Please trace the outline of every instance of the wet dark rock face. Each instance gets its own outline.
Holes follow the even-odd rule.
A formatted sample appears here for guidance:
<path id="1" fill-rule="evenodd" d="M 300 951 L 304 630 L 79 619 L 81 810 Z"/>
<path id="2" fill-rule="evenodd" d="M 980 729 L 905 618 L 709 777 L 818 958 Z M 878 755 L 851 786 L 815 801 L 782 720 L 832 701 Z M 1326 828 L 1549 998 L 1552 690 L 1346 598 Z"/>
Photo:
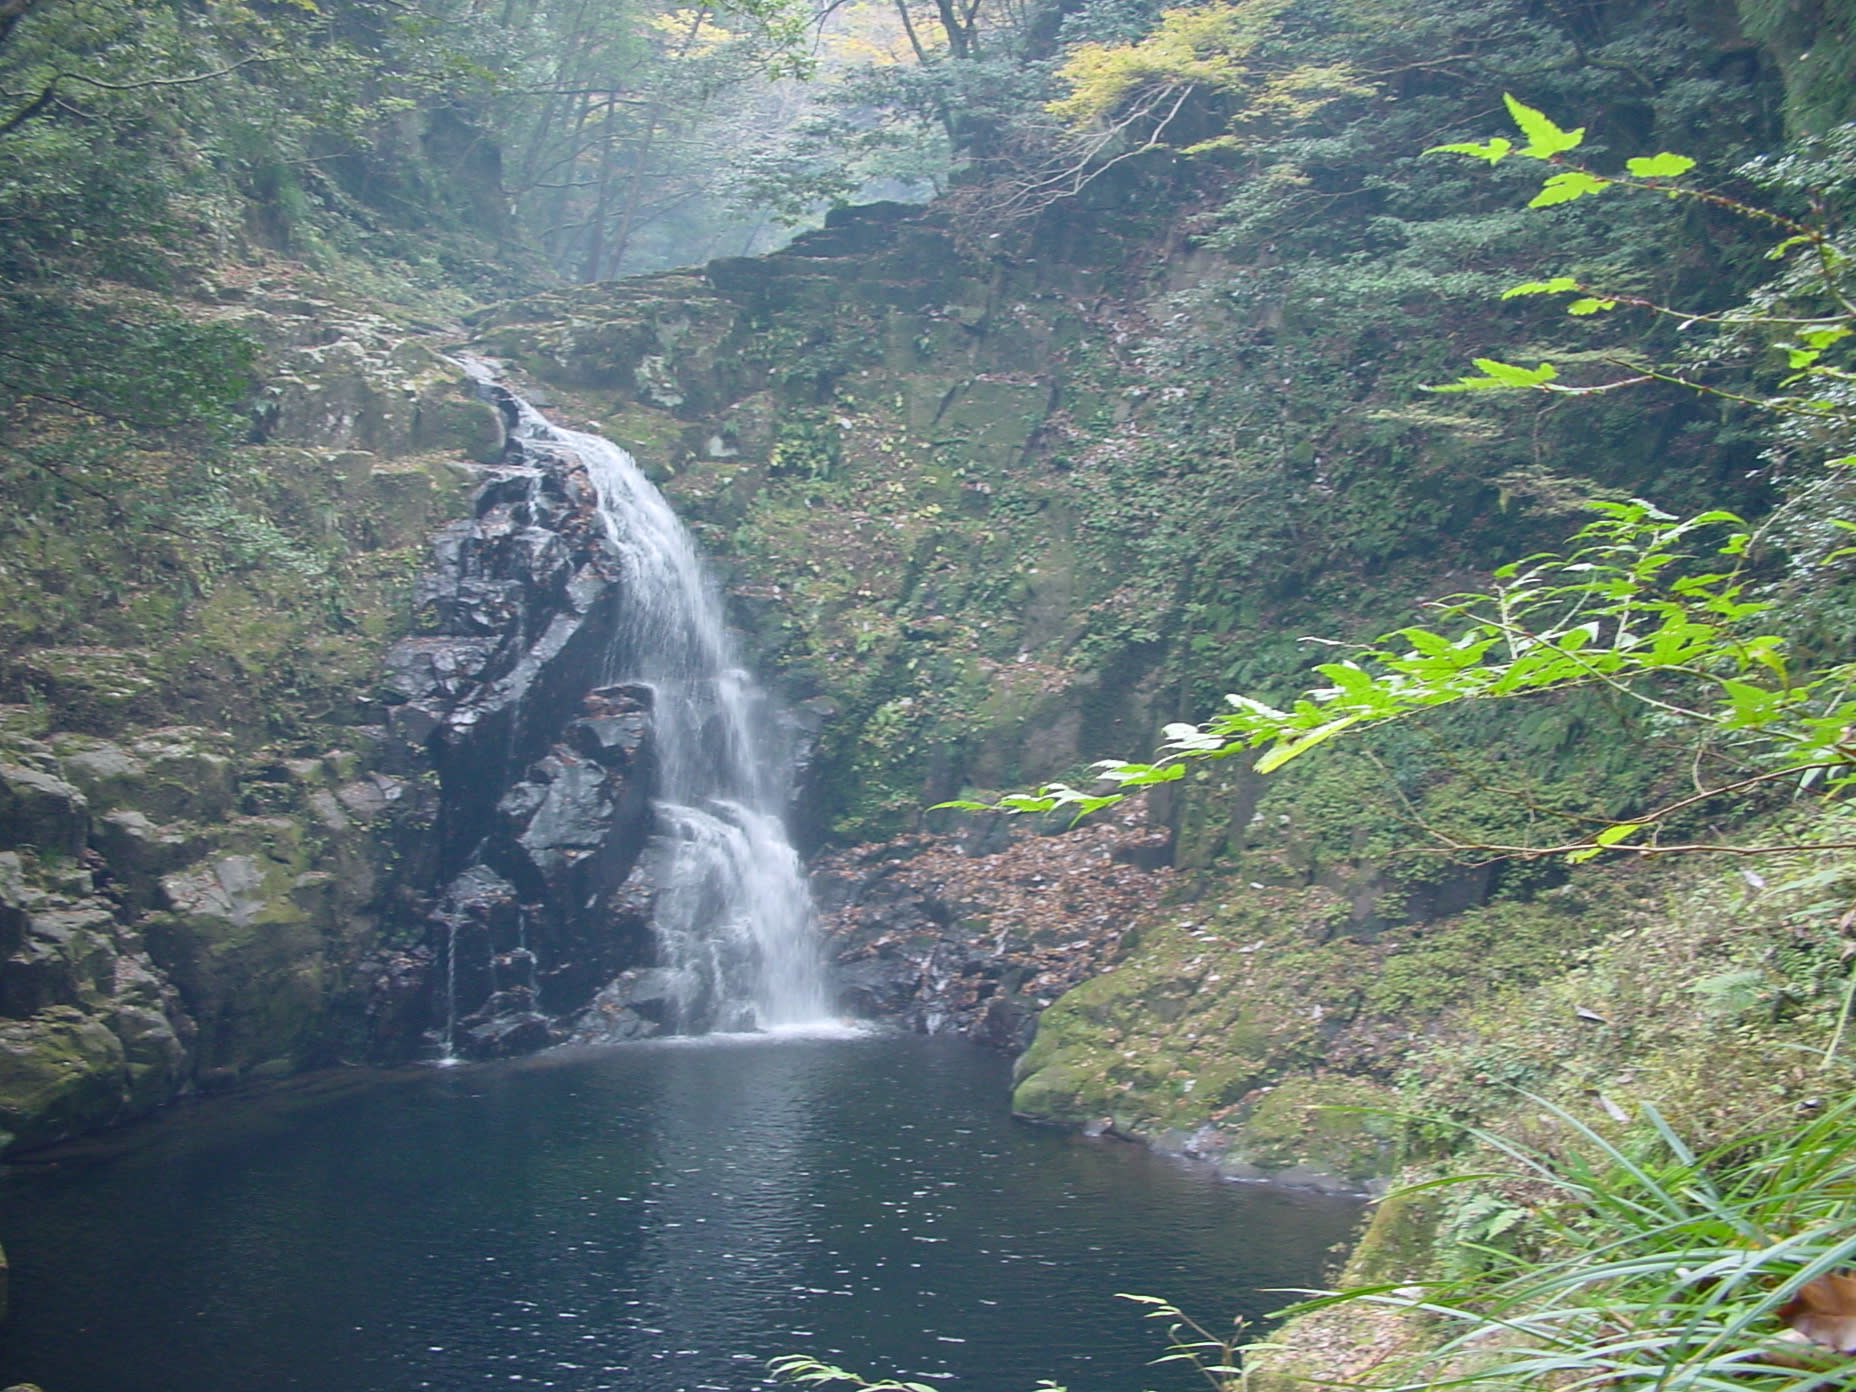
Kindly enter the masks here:
<path id="1" fill-rule="evenodd" d="M 425 942 L 377 962 L 371 1018 L 376 1041 L 403 1045 L 421 1033 L 450 1051 L 478 1058 L 527 1052 L 567 1038 L 569 1019 L 622 970 L 649 961 L 651 892 L 637 866 L 651 831 L 650 797 L 654 780 L 649 690 L 601 684 L 617 639 L 620 565 L 599 520 L 597 495 L 579 460 L 544 444 L 523 442 L 501 464 L 487 469 L 470 518 L 450 524 L 433 541 L 433 565 L 416 589 L 417 634 L 394 646 L 387 661 L 391 729 L 415 756 L 429 761 L 440 783 L 436 889 L 424 915 Z"/>

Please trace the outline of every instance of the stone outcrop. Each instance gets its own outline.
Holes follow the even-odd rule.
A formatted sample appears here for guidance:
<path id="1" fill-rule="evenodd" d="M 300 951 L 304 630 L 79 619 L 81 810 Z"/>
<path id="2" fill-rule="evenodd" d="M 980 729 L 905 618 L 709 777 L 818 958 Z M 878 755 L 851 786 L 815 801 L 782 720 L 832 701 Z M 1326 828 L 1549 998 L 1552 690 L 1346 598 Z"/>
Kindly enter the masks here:
<path id="1" fill-rule="evenodd" d="M 430 566 L 414 589 L 416 633 L 395 644 L 386 661 L 390 729 L 412 754 L 435 768 L 441 792 L 436 901 L 425 921 L 426 946 L 383 976 L 377 1018 L 419 1019 L 442 1048 L 478 1058 L 524 1052 L 567 1037 L 567 1024 L 616 973 L 648 957 L 650 890 L 634 872 L 651 834 L 649 800 L 654 774 L 647 689 L 599 684 L 617 639 L 620 564 L 598 518 L 598 497 L 581 460 L 559 447 L 527 441 L 484 475 L 470 517 L 451 523 L 433 541 Z"/>
<path id="2" fill-rule="evenodd" d="M 191 1092 L 344 1059 L 405 1056 L 417 1043 L 414 1014 L 380 1003 L 376 983 L 403 973 L 409 947 L 390 941 L 405 892 L 434 874 L 432 781 L 421 759 L 387 736 L 376 673 L 387 633 L 405 630 L 402 560 L 468 498 L 460 489 L 505 446 L 501 418 L 419 334 L 337 300 L 262 280 L 236 287 L 228 276 L 201 310 L 240 324 L 261 346 L 262 393 L 252 442 L 238 462 L 261 473 L 270 512 L 290 528 L 259 539 L 298 570 L 271 574 L 258 565 L 195 573 L 178 604 L 116 580 L 127 599 L 94 607 L 78 640 L 39 644 L 0 660 L 0 740 L 0 1146 L 32 1146 L 115 1124 Z M 157 538 L 208 524 L 185 519 Z"/>
<path id="3" fill-rule="evenodd" d="M 296 1068 L 345 1050 L 343 1015 L 358 1010 L 357 974 L 376 933 L 381 825 L 392 803 L 417 796 L 403 780 L 362 772 L 353 753 L 240 770 L 225 734 L 172 726 L 143 732 L 127 744 L 76 734 L 10 742 L 0 772 L 5 799 L 0 834 L 13 849 L 0 852 L 0 1125 L 21 1146 L 57 1139 L 144 1113 L 189 1090 Z"/>

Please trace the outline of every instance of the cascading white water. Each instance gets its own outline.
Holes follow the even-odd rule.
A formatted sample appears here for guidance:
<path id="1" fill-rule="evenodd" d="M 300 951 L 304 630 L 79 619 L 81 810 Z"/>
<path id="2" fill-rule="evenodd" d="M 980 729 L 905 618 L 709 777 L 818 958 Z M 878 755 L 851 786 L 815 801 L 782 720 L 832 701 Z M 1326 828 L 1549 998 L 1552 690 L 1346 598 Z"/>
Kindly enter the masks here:
<path id="1" fill-rule="evenodd" d="M 583 462 L 599 496 L 602 523 L 623 564 L 623 626 L 603 682 L 643 685 L 653 693 L 653 745 L 658 769 L 653 880 L 658 889 L 653 919 L 662 965 L 673 974 L 676 1028 L 682 1032 L 782 1028 L 824 1021 L 829 1016 L 812 905 L 797 853 L 787 837 L 782 815 L 790 796 L 791 750 L 768 697 L 742 667 L 724 622 L 722 601 L 687 530 L 626 451 L 598 436 L 557 427 L 517 398 L 519 437 L 570 452 Z"/>

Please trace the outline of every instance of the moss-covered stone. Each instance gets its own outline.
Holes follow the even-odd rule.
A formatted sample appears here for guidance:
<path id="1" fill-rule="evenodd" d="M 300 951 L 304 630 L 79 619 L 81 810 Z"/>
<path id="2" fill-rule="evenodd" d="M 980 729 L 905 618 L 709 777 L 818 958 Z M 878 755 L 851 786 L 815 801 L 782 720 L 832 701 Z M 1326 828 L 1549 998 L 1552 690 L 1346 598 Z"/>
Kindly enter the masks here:
<path id="1" fill-rule="evenodd" d="M 1819 134 L 1837 123 L 1851 119 L 1856 102 L 1846 77 L 1856 59 L 1856 17 L 1835 0 L 1734 0 L 1744 34 L 1764 47 L 1777 61 L 1785 81 L 1788 125 L 1795 134 Z"/>
<path id="2" fill-rule="evenodd" d="M 1225 1127 L 1232 1138 L 1229 1155 L 1275 1178 L 1294 1183 L 1299 1175 L 1330 1176 L 1354 1188 L 1384 1181 L 1396 1168 L 1398 1121 L 1387 1113 L 1398 1105 L 1397 1092 L 1366 1079 L 1331 1075 L 1285 1077 Z"/>
<path id="3" fill-rule="evenodd" d="M 41 1144 L 105 1126 L 122 1117 L 127 1100 L 123 1045 L 106 1025 L 74 1006 L 56 1006 L 28 1020 L 0 1021 L 0 1130 L 9 1145 L 28 1146 Z"/>
<path id="4" fill-rule="evenodd" d="M 1283 1325 L 1246 1355 L 1245 1386 L 1258 1392 L 1305 1392 L 1309 1388 L 1369 1377 L 1389 1362 L 1416 1353 L 1432 1336 L 1432 1322 L 1421 1314 L 1364 1302 L 1302 1316 Z M 1430 1276 L 1438 1225 L 1437 1200 L 1431 1195 L 1392 1194 L 1374 1205 L 1366 1227 L 1336 1284 L 1343 1288 L 1418 1282 Z"/>
<path id="5" fill-rule="evenodd" d="M 158 655 L 145 649 L 85 645 L 81 647 L 46 647 L 34 649 L 24 660 L 21 677 L 31 690 L 56 709 L 63 728 L 108 732 L 133 723 L 154 723 L 160 719 L 163 663 Z"/>
<path id="6" fill-rule="evenodd" d="M 1133 949 L 1116 967 L 1071 991 L 1041 1017 L 1037 1037 L 1017 1064 L 1014 1106 L 1027 1115 L 1076 1124 L 1109 1118 L 1124 1133 L 1152 1135 L 1229 1117 L 1260 1088 L 1299 1066 L 1316 1062 L 1328 1013 L 1344 1006 L 1352 987 L 1321 972 L 1322 963 L 1306 951 L 1311 937 L 1322 938 L 1335 906 L 1329 896 L 1250 891 L 1218 907 L 1212 915 L 1169 913 L 1155 926 L 1141 931 Z"/>
<path id="7" fill-rule="evenodd" d="M 201 1033 L 198 1045 L 199 1065 L 204 1072 L 243 1071 L 278 1058 L 291 1058 L 304 1051 L 322 1010 L 325 969 L 319 925 L 299 897 L 313 872 L 300 823 L 288 817 L 240 818 L 219 829 L 219 849 L 203 861 L 161 881 L 166 908 L 150 915 L 145 928 L 152 956 L 179 989 Z"/>
<path id="8" fill-rule="evenodd" d="M 1351 1253 L 1341 1279 L 1348 1285 L 1375 1285 L 1423 1280 L 1430 1276 L 1435 1266 L 1435 1245 L 1439 1232 L 1440 1202 L 1435 1194 L 1403 1192 L 1389 1195 L 1373 1207 L 1369 1224 Z"/>
<path id="9" fill-rule="evenodd" d="M 435 527 L 466 509 L 483 467 L 503 451 L 501 416 L 431 343 L 346 287 L 256 282 L 226 312 L 260 341 L 264 401 L 255 428 L 264 440 L 209 460 L 175 452 L 106 463 L 135 472 L 127 509 L 85 492 L 57 503 L 58 527 L 15 525 L 5 535 L 10 599 L 0 612 L 0 764 L 20 772 L 0 778 L 0 1014 L 11 1041 L 8 1128 L 30 1143 L 145 1112 L 202 1083 L 366 1052 L 360 961 L 377 945 L 394 860 L 418 866 L 416 797 L 397 798 L 416 768 L 378 774 L 376 682 L 381 651 L 408 628 L 412 580 Z M 44 489 L 44 480 L 0 470 L 9 497 Z"/>

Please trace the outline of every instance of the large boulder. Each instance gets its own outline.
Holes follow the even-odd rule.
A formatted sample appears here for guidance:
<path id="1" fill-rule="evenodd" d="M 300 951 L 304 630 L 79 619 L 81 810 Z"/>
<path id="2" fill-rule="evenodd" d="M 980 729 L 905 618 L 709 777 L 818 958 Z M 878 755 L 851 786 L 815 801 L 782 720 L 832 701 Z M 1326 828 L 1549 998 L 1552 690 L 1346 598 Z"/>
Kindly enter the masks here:
<path id="1" fill-rule="evenodd" d="M 43 855 L 75 857 L 84 849 L 89 829 L 89 803 L 79 789 L 56 774 L 18 763 L 0 763 L 0 845 L 31 847 Z"/>
<path id="2" fill-rule="evenodd" d="M 106 1126 L 122 1118 L 128 1104 L 124 1045 L 105 1024 L 74 1006 L 56 1006 L 29 1020 L 0 1021 L 0 1143 L 23 1147 L 47 1143 Z"/>
<path id="3" fill-rule="evenodd" d="M 125 809 L 139 812 L 155 822 L 214 821 L 232 812 L 239 790 L 230 737 L 220 731 L 174 726 L 147 730 L 124 744 L 79 734 L 63 734 L 53 737 L 63 771 L 99 810 Z"/>

